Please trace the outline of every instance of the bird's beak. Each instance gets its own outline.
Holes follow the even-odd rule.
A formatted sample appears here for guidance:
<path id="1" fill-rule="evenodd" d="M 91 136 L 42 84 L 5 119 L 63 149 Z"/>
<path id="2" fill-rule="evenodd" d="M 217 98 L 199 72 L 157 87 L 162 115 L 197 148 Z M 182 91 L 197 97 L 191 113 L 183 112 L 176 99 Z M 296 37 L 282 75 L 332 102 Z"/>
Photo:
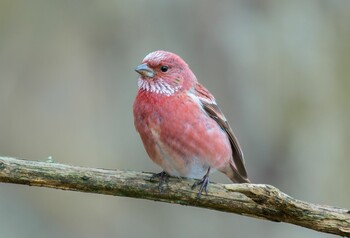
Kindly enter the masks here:
<path id="1" fill-rule="evenodd" d="M 135 70 L 138 73 L 142 76 L 151 78 L 155 76 L 154 70 L 151 69 L 147 64 L 148 63 L 144 63 L 142 64 L 137 66 Z"/>

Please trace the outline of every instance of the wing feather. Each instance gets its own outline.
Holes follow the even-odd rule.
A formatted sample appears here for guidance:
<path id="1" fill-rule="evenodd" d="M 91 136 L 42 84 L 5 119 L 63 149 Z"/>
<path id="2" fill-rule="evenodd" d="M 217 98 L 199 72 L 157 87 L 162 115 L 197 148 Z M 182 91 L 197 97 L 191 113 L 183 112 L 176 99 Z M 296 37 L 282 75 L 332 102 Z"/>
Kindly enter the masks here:
<path id="1" fill-rule="evenodd" d="M 214 120 L 218 123 L 218 124 L 226 133 L 229 139 L 231 145 L 232 151 L 232 162 L 234 162 L 230 164 L 234 172 L 234 179 L 238 182 L 249 182 L 244 162 L 244 156 L 241 147 L 238 142 L 238 141 L 231 128 L 224 115 L 216 103 L 214 98 L 211 94 L 205 87 L 198 83 L 197 82 L 194 92 L 199 99 L 205 112 Z"/>

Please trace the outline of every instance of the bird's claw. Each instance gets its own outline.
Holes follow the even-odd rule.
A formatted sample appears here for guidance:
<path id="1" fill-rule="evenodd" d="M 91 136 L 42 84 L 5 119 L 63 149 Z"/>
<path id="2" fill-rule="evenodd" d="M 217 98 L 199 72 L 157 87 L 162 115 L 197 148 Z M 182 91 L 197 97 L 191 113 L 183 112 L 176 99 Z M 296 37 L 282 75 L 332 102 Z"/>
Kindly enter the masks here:
<path id="1" fill-rule="evenodd" d="M 168 189 L 169 178 L 170 178 L 169 174 L 164 171 L 163 172 L 152 175 L 150 179 L 151 182 L 155 182 L 155 180 L 159 178 L 159 182 L 158 187 L 159 192 L 162 193 L 163 191 L 163 184 L 165 184 Z"/>
<path id="2" fill-rule="evenodd" d="M 210 176 L 206 175 L 199 181 L 194 183 L 191 188 L 192 190 L 196 188 L 199 184 L 200 186 L 200 187 L 199 191 L 197 195 L 197 199 L 199 199 L 201 196 L 204 190 L 207 196 L 208 194 L 209 177 Z"/>

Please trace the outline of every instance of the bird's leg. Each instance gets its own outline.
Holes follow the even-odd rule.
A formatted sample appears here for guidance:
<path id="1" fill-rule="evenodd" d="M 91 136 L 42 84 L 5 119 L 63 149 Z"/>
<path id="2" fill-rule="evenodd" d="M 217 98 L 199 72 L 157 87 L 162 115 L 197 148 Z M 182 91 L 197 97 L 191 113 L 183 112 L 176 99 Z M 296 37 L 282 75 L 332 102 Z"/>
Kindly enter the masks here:
<path id="1" fill-rule="evenodd" d="M 204 189 L 205 192 L 207 196 L 208 192 L 209 178 L 210 168 L 209 166 L 208 170 L 201 180 L 199 182 L 195 182 L 192 186 L 191 188 L 193 189 L 197 187 L 199 184 L 200 186 L 200 188 L 198 193 L 197 196 L 198 200 L 201 196 Z"/>
<path id="2" fill-rule="evenodd" d="M 165 183 L 167 187 L 168 187 L 168 186 L 170 175 L 164 171 L 161 172 L 153 175 L 152 175 L 150 179 L 151 182 L 154 182 L 156 178 L 159 178 L 159 182 L 158 187 L 159 192 L 162 193 L 163 191 L 163 184 Z"/>

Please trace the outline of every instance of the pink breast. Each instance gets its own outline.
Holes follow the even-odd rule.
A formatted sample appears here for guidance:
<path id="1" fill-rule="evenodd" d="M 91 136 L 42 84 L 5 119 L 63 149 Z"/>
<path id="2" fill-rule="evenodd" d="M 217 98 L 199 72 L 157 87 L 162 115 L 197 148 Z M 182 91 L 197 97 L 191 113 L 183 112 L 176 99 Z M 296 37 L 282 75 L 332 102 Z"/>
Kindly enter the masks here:
<path id="1" fill-rule="evenodd" d="M 191 177 L 198 177 L 204 175 L 208 167 L 219 169 L 228 165 L 231 155 L 231 147 L 227 135 L 214 120 L 209 117 L 196 103 L 183 95 L 180 97 L 164 98 L 167 100 L 155 101 L 148 103 L 144 103 L 143 108 L 134 108 L 135 120 L 135 125 L 140 134 L 147 152 L 153 161 L 160 166 L 166 171 L 173 175 Z"/>

